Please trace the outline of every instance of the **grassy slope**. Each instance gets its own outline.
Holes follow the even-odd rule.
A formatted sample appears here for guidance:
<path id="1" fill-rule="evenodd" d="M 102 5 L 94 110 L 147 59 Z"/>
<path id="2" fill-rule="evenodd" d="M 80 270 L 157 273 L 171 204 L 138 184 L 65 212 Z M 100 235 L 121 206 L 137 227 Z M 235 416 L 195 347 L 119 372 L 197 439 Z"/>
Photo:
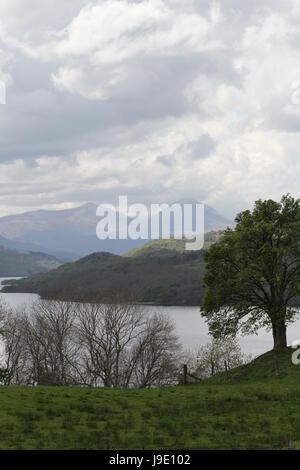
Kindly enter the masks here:
<path id="1" fill-rule="evenodd" d="M 56 448 L 65 449 L 162 449 L 280 449 L 286 447 L 285 441 L 286 435 L 290 434 L 296 447 L 300 441 L 300 368 L 291 364 L 291 349 L 279 353 L 276 364 L 273 352 L 259 358 L 252 365 L 234 370 L 228 377 L 222 375 L 196 385 L 152 390 L 120 390 L 69 388 L 24 388 L 18 387 L 0 388 L 0 449 Z"/>
<path id="2" fill-rule="evenodd" d="M 135 257 L 149 254 L 153 252 L 158 252 L 162 250 L 172 250 L 176 251 L 180 253 L 184 253 L 186 242 L 189 240 L 184 239 L 180 240 L 172 239 L 164 239 L 160 240 L 153 240 L 148 242 L 144 245 L 135 248 L 130 251 L 123 256 L 128 257 Z M 208 249 L 211 244 L 215 243 L 219 239 L 222 234 L 222 231 L 218 231 L 212 232 L 205 233 L 204 249 Z"/>

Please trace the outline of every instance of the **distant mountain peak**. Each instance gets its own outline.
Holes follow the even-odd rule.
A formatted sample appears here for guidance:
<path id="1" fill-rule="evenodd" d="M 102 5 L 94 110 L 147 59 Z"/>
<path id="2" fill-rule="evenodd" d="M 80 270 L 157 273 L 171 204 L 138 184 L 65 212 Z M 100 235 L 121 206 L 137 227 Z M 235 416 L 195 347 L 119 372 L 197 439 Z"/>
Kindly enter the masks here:
<path id="1" fill-rule="evenodd" d="M 62 258 L 77 258 L 88 255 L 94 252 L 108 252 L 121 255 L 137 247 L 145 244 L 148 240 L 99 240 L 96 235 L 96 229 L 99 219 L 96 214 L 97 204 L 93 202 L 87 202 L 76 207 L 60 210 L 39 210 L 16 215 L 7 216 L 0 218 L 0 235 L 8 241 L 2 245 L 22 251 L 40 251 Z M 233 222 L 225 218 L 214 209 L 209 206 L 205 205 L 205 232 L 223 230 L 229 226 L 234 226 Z M 177 202 L 181 204 L 195 204 L 199 202 L 192 198 L 186 198 Z"/>

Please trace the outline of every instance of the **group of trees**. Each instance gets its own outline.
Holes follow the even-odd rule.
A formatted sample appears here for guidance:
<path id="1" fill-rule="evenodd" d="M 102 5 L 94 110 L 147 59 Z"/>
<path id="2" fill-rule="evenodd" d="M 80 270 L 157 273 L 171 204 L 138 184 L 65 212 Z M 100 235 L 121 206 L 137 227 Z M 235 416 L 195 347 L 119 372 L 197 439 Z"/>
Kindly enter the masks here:
<path id="1" fill-rule="evenodd" d="M 19 312 L 12 311 L 2 306 L 1 311 L 2 373 L 2 382 L 7 385 L 17 384 L 101 386 L 127 388 L 131 387 L 144 388 L 169 384 L 178 382 L 181 354 L 181 348 L 174 331 L 174 325 L 166 316 L 155 314 L 150 317 L 142 307 L 131 305 L 113 305 L 83 304 L 55 301 L 39 300 L 33 304 L 29 311 Z"/>
<path id="2" fill-rule="evenodd" d="M 141 306 L 129 304 L 86 304 L 45 300 L 41 299 L 33 303 L 27 311 L 17 311 L 9 309 L 4 304 L 0 304 L 0 327 L 1 349 L 0 380 L 4 385 L 28 385 L 83 386 L 117 388 L 147 388 L 180 383 L 182 377 L 183 363 L 188 363 L 188 369 L 201 379 L 222 371 L 231 369 L 243 363 L 244 359 L 237 341 L 229 338 L 225 341 L 213 340 L 193 353 L 184 353 L 176 335 L 174 325 L 167 316 L 160 314 L 151 315 Z"/>
<path id="3" fill-rule="evenodd" d="M 251 357 L 243 354 L 240 346 L 236 338 L 227 337 L 226 340 L 214 339 L 213 338 L 206 344 L 191 352 L 187 356 L 188 369 L 193 372 L 193 376 L 199 379 L 205 379 L 219 373 L 226 372 L 247 363 L 251 361 Z"/>

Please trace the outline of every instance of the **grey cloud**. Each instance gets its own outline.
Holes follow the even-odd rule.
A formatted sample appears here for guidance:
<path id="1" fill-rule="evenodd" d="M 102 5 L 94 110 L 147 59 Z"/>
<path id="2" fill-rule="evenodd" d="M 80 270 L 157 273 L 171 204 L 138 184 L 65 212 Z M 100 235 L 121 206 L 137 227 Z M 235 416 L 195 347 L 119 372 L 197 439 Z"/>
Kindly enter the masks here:
<path id="1" fill-rule="evenodd" d="M 146 20 L 125 34 L 128 53 L 121 59 L 111 37 L 109 43 L 112 56 L 99 61 L 93 51 L 82 55 L 54 50 L 52 43 L 59 42 L 65 34 L 64 30 L 88 3 L 83 0 L 31 0 L 31 9 L 27 0 L 3 0 L 0 7 L 0 17 L 5 18 L 6 37 L 0 36 L 0 47 L 10 59 L 2 68 L 14 78 L 7 92 L 7 105 L 0 108 L 0 174 L 2 189 L 0 205 L 13 206 L 13 192 L 21 192 L 14 205 L 20 207 L 24 195 L 24 206 L 104 200 L 109 201 L 120 192 L 128 191 L 134 200 L 174 200 L 186 197 L 194 197 L 229 212 L 263 194 L 277 195 L 283 191 L 288 180 L 283 170 L 297 154 L 299 127 L 298 112 L 289 106 L 289 83 L 300 78 L 299 41 L 300 33 L 295 10 L 298 2 L 283 0 L 255 0 L 248 2 L 224 0 L 211 11 L 213 3 L 207 0 L 162 0 L 172 11 L 184 31 L 173 48 L 171 38 L 179 32 L 169 26 L 167 39 L 162 35 L 148 38 L 147 47 L 143 49 L 143 34 L 149 34 Z M 208 28 L 207 35 L 194 44 L 188 33 L 196 28 L 193 22 L 199 13 L 211 26 L 212 16 L 216 15 L 216 25 Z M 82 75 L 82 89 L 70 86 L 62 80 L 55 83 L 55 77 L 59 77 L 60 71 L 78 70 Z M 93 99 L 93 93 L 99 88 L 104 90 L 104 98 Z M 188 23 L 180 23 L 185 14 L 192 12 Z M 283 22 L 282 28 L 271 21 L 274 17 Z M 131 53 L 137 41 L 141 47 L 137 53 Z M 14 168 L 15 159 L 21 160 L 20 167 Z M 59 179 L 58 171 L 65 172 L 65 178 Z M 115 78 L 120 67 L 122 75 L 119 80 Z M 278 184 L 274 186 L 274 175 L 278 175 Z M 141 5 L 142 0 L 127 3 Z M 40 165 L 41 156 L 48 160 Z M 294 147 L 290 149 L 292 132 Z"/>
<path id="2" fill-rule="evenodd" d="M 156 158 L 156 162 L 161 164 L 167 167 L 172 167 L 174 165 L 175 161 L 174 162 L 174 157 L 166 155 L 161 155 L 163 156 L 159 156 Z"/>
<path id="3" fill-rule="evenodd" d="M 213 151 L 215 149 L 216 143 L 211 137 L 209 134 L 204 134 L 198 139 L 194 141 L 189 144 L 189 148 L 192 154 L 193 158 L 198 159 L 209 157 L 209 156 Z"/>
<path id="4" fill-rule="evenodd" d="M 164 58 L 158 57 L 145 58 L 141 64 L 132 63 L 127 66 L 133 71 L 130 81 L 126 83 L 108 100 L 89 100 L 77 95 L 55 90 L 50 79 L 51 64 L 41 64 L 33 59 L 18 57 L 11 71 L 16 78 L 14 84 L 8 91 L 8 101 L 4 111 L 3 130 L 0 136 L 0 161 L 7 161 L 17 158 L 36 158 L 42 155 L 56 156 L 63 155 L 67 156 L 76 151 L 104 146 L 114 146 L 119 128 L 130 129 L 142 122 L 161 120 L 167 117 L 183 115 L 189 111 L 188 104 L 183 93 L 186 86 L 200 73 L 206 71 L 207 75 L 218 76 L 221 65 L 216 66 L 211 57 L 203 56 L 171 57 Z M 235 82 L 234 72 L 227 65 L 229 82 Z M 135 71 L 135 66 L 144 71 L 142 77 Z"/>

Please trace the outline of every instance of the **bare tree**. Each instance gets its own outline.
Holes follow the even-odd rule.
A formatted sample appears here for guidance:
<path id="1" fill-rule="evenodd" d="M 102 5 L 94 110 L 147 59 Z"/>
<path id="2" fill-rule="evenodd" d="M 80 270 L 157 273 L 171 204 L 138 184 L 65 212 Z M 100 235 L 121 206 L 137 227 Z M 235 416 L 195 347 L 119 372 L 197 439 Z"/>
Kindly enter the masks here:
<path id="1" fill-rule="evenodd" d="M 91 375 L 91 381 L 93 385 L 97 385 L 102 384 L 106 387 L 124 387 L 128 381 L 128 371 L 131 366 L 128 362 L 129 351 L 145 327 L 146 323 L 145 313 L 141 307 L 133 305 L 121 305 L 117 304 L 111 305 L 81 304 L 77 304 L 77 329 L 79 341 L 84 348 L 84 357 L 86 368 Z"/>
<path id="2" fill-rule="evenodd" d="M 2 324 L 2 335 L 3 359 L 2 363 L 5 371 L 3 382 L 5 385 L 16 384 L 23 384 L 25 380 L 25 372 L 26 362 L 24 354 L 24 337 L 23 337 L 19 313 L 8 309 L 5 313 Z"/>
<path id="3" fill-rule="evenodd" d="M 24 355 L 27 356 L 27 361 L 30 371 L 28 374 L 31 380 L 40 384 L 67 385 L 76 383 L 77 379 L 76 366 L 78 348 L 74 341 L 75 316 L 74 303 L 55 301 L 39 300 L 33 304 L 30 312 L 23 315 L 21 322 L 21 326 L 24 337 Z"/>
<path id="4" fill-rule="evenodd" d="M 180 363 L 182 358 L 181 353 L 181 347 L 175 332 L 175 326 L 167 316 L 156 314 L 148 319 L 146 327 L 143 333 L 134 349 L 134 354 L 136 358 L 134 365 L 134 376 L 133 385 L 141 388 L 145 388 L 153 386 L 160 386 L 172 383 L 178 381 Z"/>
<path id="5" fill-rule="evenodd" d="M 178 340 L 174 332 L 174 324 L 164 315 L 149 315 L 142 307 L 130 304 L 101 305 L 97 304 L 79 304 L 58 301 L 38 300 L 28 311 L 3 313 L 1 327 L 4 345 L 3 364 L 7 372 L 5 384 L 74 385 L 117 387 L 123 388 L 132 387 L 150 387 L 173 383 L 177 380 L 180 351 Z"/>
<path id="6" fill-rule="evenodd" d="M 5 385 L 9 385 L 12 383 L 18 384 L 22 383 L 23 373 L 24 370 L 22 336 L 20 328 L 19 316 L 10 308 L 7 305 L 1 298 L 0 301 L 0 323 L 1 355 L 1 382 Z"/>
<path id="7" fill-rule="evenodd" d="M 106 387 L 146 387 L 173 382 L 177 377 L 178 359 L 180 348 L 177 338 L 174 333 L 174 326 L 166 317 L 157 315 L 150 317 L 142 307 L 134 305 L 90 305 L 82 304 L 77 307 L 78 319 L 78 339 L 84 347 L 83 355 L 86 369 L 91 374 L 91 384 L 96 385 L 102 384 Z"/>

